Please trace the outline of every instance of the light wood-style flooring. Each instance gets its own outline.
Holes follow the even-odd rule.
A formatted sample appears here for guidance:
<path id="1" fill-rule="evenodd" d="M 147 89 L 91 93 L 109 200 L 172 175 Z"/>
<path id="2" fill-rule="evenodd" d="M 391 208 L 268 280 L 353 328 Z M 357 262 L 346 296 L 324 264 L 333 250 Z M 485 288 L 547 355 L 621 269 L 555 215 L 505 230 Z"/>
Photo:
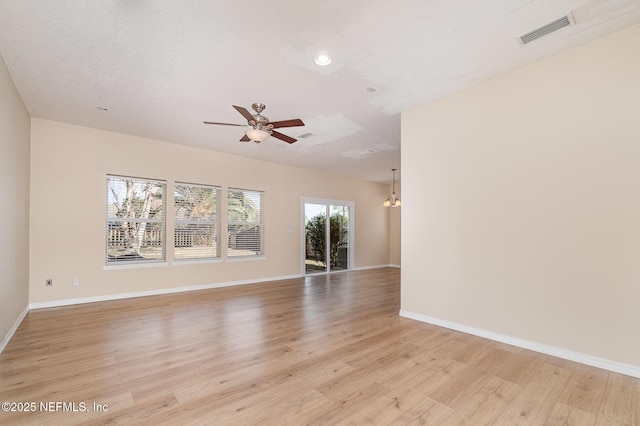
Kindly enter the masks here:
<path id="1" fill-rule="evenodd" d="M 0 357 L 0 402 L 37 403 L 36 412 L 0 412 L 0 424 L 36 424 L 59 425 L 89 424 L 304 425 L 378 424 L 477 425 L 640 425 L 640 380 L 404 318 L 399 317 L 400 271 L 392 267 L 185 293 L 30 311 Z M 64 411 L 84 408 L 86 412 Z"/>

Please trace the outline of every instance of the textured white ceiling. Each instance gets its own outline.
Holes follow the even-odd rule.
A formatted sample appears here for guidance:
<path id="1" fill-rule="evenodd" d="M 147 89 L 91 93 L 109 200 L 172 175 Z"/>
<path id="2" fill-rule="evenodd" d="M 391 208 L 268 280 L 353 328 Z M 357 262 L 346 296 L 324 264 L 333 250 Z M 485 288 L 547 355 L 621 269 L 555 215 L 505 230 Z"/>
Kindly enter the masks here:
<path id="1" fill-rule="evenodd" d="M 0 0 L 0 51 L 32 116 L 120 132 L 383 182 L 391 181 L 391 168 L 400 168 L 400 112 L 566 49 L 640 22 L 640 0 L 373 0 L 325 1 L 261 0 L 176 1 L 172 0 Z M 239 143 L 243 128 L 202 125 L 203 120 L 246 124 L 231 105 L 249 107 L 254 101 L 267 104 L 264 114 L 273 121 L 300 117 L 308 126 L 281 130 L 293 138 L 311 132 L 292 146 L 271 137 L 261 144 Z M 518 36 L 573 11 L 575 24 L 524 46 L 519 43 Z M 318 52 L 329 52 L 334 62 L 324 69 L 314 64 L 314 57 Z"/>

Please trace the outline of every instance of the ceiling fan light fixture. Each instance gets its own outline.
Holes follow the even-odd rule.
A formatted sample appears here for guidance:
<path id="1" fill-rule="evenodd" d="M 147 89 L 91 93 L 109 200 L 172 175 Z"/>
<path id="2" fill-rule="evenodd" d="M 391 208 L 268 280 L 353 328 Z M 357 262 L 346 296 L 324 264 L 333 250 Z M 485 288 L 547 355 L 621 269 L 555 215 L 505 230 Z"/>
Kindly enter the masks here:
<path id="1" fill-rule="evenodd" d="M 332 59 L 331 58 L 328 54 L 324 53 L 320 53 L 315 57 L 314 61 L 317 65 L 322 66 L 327 66 L 331 64 L 332 63 Z"/>
<path id="2" fill-rule="evenodd" d="M 270 136 L 270 133 L 261 129 L 253 128 L 249 128 L 246 132 L 246 136 L 252 140 L 253 141 L 257 143 L 263 142 L 265 140 Z"/>

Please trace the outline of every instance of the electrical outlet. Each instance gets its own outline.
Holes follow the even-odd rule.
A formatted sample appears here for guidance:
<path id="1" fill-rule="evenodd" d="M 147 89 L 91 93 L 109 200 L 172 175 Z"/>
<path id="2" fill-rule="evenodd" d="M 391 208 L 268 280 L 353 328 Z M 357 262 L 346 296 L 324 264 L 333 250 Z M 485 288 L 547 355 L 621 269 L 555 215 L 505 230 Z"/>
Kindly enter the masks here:
<path id="1" fill-rule="evenodd" d="M 79 285 L 79 278 L 78 276 L 74 276 L 73 279 L 73 285 L 75 286 Z"/>
<path id="2" fill-rule="evenodd" d="M 46 286 L 52 286 L 52 279 L 46 279 Z"/>

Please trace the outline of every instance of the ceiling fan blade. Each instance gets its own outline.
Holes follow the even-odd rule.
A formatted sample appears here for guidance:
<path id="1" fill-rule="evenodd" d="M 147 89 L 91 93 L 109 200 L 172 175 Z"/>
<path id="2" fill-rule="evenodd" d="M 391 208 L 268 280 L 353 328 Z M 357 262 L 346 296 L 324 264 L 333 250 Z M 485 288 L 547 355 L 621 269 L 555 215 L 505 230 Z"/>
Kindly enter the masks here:
<path id="1" fill-rule="evenodd" d="M 204 124 L 220 125 L 233 126 L 246 127 L 246 125 L 240 124 L 225 123 L 217 122 L 203 121 Z"/>
<path id="2" fill-rule="evenodd" d="M 269 123 L 275 128 L 293 127 L 300 126 L 305 126 L 304 122 L 300 119 L 293 119 L 289 120 L 279 121 Z"/>
<path id="3" fill-rule="evenodd" d="M 271 133 L 271 137 L 272 136 L 290 144 L 291 144 L 297 141 L 297 139 L 295 139 L 286 135 L 276 131 L 272 131 Z"/>
<path id="4" fill-rule="evenodd" d="M 233 109 L 234 107 L 247 121 L 251 121 L 255 120 L 252 114 L 246 109 L 242 107 L 233 105 Z"/>
<path id="5" fill-rule="evenodd" d="M 238 141 L 243 142 L 250 142 L 251 140 L 246 134 Z"/>

